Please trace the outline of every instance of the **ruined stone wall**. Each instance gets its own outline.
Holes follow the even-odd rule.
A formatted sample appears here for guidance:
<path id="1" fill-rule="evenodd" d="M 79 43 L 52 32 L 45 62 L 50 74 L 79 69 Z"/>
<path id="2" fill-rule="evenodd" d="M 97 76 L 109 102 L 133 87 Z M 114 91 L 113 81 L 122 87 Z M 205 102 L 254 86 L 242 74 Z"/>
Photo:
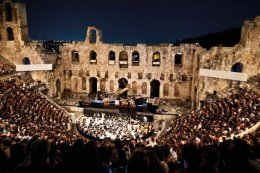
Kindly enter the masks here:
<path id="1" fill-rule="evenodd" d="M 7 41 L 8 39 L 8 32 L 12 32 L 13 34 L 13 38 L 9 39 L 9 41 L 13 40 L 14 41 L 20 42 L 25 41 L 28 39 L 28 30 L 26 13 L 26 9 L 25 4 L 19 3 L 14 3 L 10 0 L 4 0 L 2 4 L 0 4 L 0 35 L 1 41 Z M 8 29 L 12 31 L 7 31 Z"/>
<path id="2" fill-rule="evenodd" d="M 159 83 L 159 97 L 167 99 L 191 99 L 194 107 L 198 106 L 199 101 L 205 99 L 207 93 L 224 90 L 233 83 L 229 80 L 212 78 L 199 76 L 199 68 L 226 71 L 231 71 L 232 66 L 236 63 L 241 63 L 243 68 L 242 72 L 247 74 L 250 77 L 259 74 L 260 64 L 260 17 L 256 17 L 254 21 L 245 21 L 241 34 L 241 42 L 233 47 L 214 47 L 208 51 L 195 44 L 183 44 L 179 46 L 174 46 L 170 44 L 149 45 L 145 44 L 130 45 L 116 44 L 108 44 L 103 42 L 101 29 L 93 26 L 89 27 L 86 33 L 86 41 L 66 43 L 60 46 L 59 52 L 47 53 L 42 43 L 37 41 L 29 41 L 28 36 L 28 30 L 25 5 L 21 3 L 14 3 L 9 0 L 5 0 L 0 5 L 0 55 L 15 64 L 22 64 L 25 57 L 29 58 L 31 64 L 35 64 L 50 63 L 54 64 L 53 70 L 46 72 L 31 72 L 31 76 L 35 79 L 47 84 L 49 88 L 49 96 L 60 96 L 64 89 L 69 89 L 75 92 L 86 93 L 92 92 L 93 88 L 92 79 L 97 79 L 97 91 L 108 91 L 110 94 L 116 92 L 119 87 L 118 81 L 126 78 L 130 94 L 140 95 L 144 97 L 150 97 L 153 90 L 151 83 Z M 139 53 L 139 61 L 132 60 L 133 53 Z M 113 51 L 115 55 L 115 60 L 109 58 L 109 51 Z M 11 20 L 6 18 L 8 7 L 12 17 Z M 13 35 L 7 32 L 7 28 L 11 28 Z M 155 60 L 159 57 L 160 61 Z M 176 59 L 179 59 L 177 64 Z M 156 53 L 160 54 L 155 56 Z"/>
<path id="3" fill-rule="evenodd" d="M 28 30 L 27 21 L 26 8 L 25 4 L 21 3 L 12 2 L 11 0 L 4 0 L 0 5 L 0 55 L 14 64 L 23 64 L 23 60 L 25 57 L 29 58 L 31 64 L 44 64 L 49 55 L 45 54 L 42 43 L 37 41 L 29 41 L 28 36 Z M 36 80 L 41 80 L 45 81 L 46 76 L 45 73 L 46 72 L 38 71 L 36 72 L 31 72 L 31 76 Z"/>
<path id="4" fill-rule="evenodd" d="M 19 3 L 14 3 L 10 0 L 4 0 L 2 4 L 0 4 L 0 32 L 1 36 L 0 43 L 0 52 L 1 56 L 2 56 L 10 61 L 15 64 L 22 64 L 23 57 L 29 57 L 32 64 L 42 63 L 42 57 L 44 56 L 41 51 L 42 47 L 42 44 L 37 42 L 28 42 L 28 30 L 25 4 Z"/>
<path id="5" fill-rule="evenodd" d="M 259 74 L 260 70 L 260 17 L 256 17 L 254 21 L 246 21 L 242 28 L 241 36 L 241 40 L 239 44 L 238 44 L 233 47 L 214 47 L 209 50 L 203 53 L 200 58 L 201 59 L 200 68 L 215 70 L 227 71 L 231 71 L 233 65 L 237 63 L 241 63 L 242 67 L 242 72 L 247 74 L 248 78 Z M 203 77 L 201 76 L 196 84 L 198 88 L 197 99 L 197 104 L 201 100 L 205 99 L 207 93 L 213 93 L 213 91 L 219 91 L 224 90 L 232 86 L 233 81 L 223 79 L 219 79 L 207 77 Z"/>
<path id="6" fill-rule="evenodd" d="M 193 71 L 193 64 L 196 48 L 197 50 L 197 45 L 186 45 L 186 44 L 176 47 L 170 44 L 160 45 L 151 45 L 139 44 L 131 46 L 120 44 L 113 44 L 97 43 L 92 44 L 88 42 L 78 42 L 74 43 L 67 43 L 61 48 L 62 66 L 59 70 L 60 70 L 58 77 L 55 78 L 52 85 L 56 85 L 55 80 L 61 80 L 61 88 L 62 92 L 65 88 L 77 92 L 85 92 L 89 93 L 91 85 L 88 80 L 93 77 L 97 79 L 97 91 L 103 90 L 101 85 L 104 85 L 105 90 L 112 93 L 118 89 L 118 79 L 125 78 L 128 82 L 128 86 L 130 90 L 135 90 L 132 85 L 137 85 L 137 89 L 134 94 L 146 97 L 150 97 L 150 82 L 157 79 L 160 83 L 159 94 L 161 98 L 173 98 L 186 99 L 191 97 L 191 86 Z M 124 51 L 126 52 L 128 57 L 127 62 L 128 68 L 120 68 L 120 60 L 119 55 Z M 174 59 L 177 52 L 182 52 L 182 66 L 178 67 L 174 65 Z M 132 63 L 132 53 L 137 50 L 139 54 L 139 65 L 134 66 Z M 156 51 L 160 53 L 160 66 L 153 66 L 153 55 Z M 115 51 L 115 59 L 114 64 L 109 64 L 109 60 L 108 56 L 110 51 Z M 79 62 L 72 62 L 72 52 L 77 50 L 79 57 Z M 96 63 L 92 63 L 90 60 L 90 55 L 91 51 L 96 51 Z M 147 83 L 147 91 L 145 95 L 142 91 L 142 87 L 143 83 Z M 164 89 L 167 85 L 169 86 L 168 93 L 165 94 Z M 185 74 L 186 78 L 183 82 L 182 76 Z M 86 85 L 85 89 L 83 89 L 82 85 Z M 82 80 L 83 76 L 86 80 Z M 111 88 L 111 80 L 113 85 Z M 176 90 L 178 90 L 178 94 L 176 94 Z M 86 84 L 82 84 L 83 81 Z"/>

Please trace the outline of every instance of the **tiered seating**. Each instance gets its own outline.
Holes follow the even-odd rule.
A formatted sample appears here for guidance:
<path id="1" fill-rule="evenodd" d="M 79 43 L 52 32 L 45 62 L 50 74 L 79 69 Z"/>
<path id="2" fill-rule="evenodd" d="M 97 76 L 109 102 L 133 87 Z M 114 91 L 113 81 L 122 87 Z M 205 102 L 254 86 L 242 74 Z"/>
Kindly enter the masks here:
<path id="1" fill-rule="evenodd" d="M 34 89 L 31 89 L 27 86 L 25 87 L 22 85 L 17 84 L 15 80 L 8 81 L 1 81 L 0 86 L 1 84 L 0 90 L 2 94 L 0 100 L 1 106 L 0 113 L 1 117 L 1 121 L 4 125 L 5 132 L 4 135 L 12 136 L 25 137 L 29 138 L 34 135 L 38 135 L 55 141 L 55 142 L 68 141 L 72 142 L 72 141 L 77 139 L 72 132 L 68 127 L 70 122 L 69 117 L 63 109 L 56 105 L 45 97 L 40 93 Z"/>
<path id="2" fill-rule="evenodd" d="M 128 172 L 129 173 L 140 172 L 144 173 L 187 172 L 217 172 L 222 173 L 238 171 L 243 172 L 252 172 L 257 171 L 259 164 L 256 160 L 260 158 L 259 149 L 259 134 L 253 135 L 249 134 L 243 136 L 243 140 L 235 137 L 259 122 L 259 111 L 255 105 L 259 105 L 259 97 L 252 92 L 241 88 L 231 90 L 227 97 L 206 104 L 201 110 L 176 117 L 172 122 L 170 128 L 161 133 L 161 137 L 144 140 L 137 138 L 127 143 L 123 146 L 120 140 L 116 140 L 113 142 L 107 140 L 99 141 L 89 141 L 74 133 L 69 127 L 70 118 L 61 108 L 39 93 L 39 92 L 19 84 L 14 80 L 0 81 L 0 170 L 5 173 L 10 172 L 18 173 L 25 172 L 77 172 L 83 170 L 93 173 L 103 173 L 107 172 L 120 173 Z M 235 136 L 234 140 L 228 140 L 230 136 Z"/>
<path id="3" fill-rule="evenodd" d="M 11 75 L 15 73 L 15 66 L 14 65 L 4 64 L 0 63 L 0 77 L 3 76 L 7 75 Z"/>

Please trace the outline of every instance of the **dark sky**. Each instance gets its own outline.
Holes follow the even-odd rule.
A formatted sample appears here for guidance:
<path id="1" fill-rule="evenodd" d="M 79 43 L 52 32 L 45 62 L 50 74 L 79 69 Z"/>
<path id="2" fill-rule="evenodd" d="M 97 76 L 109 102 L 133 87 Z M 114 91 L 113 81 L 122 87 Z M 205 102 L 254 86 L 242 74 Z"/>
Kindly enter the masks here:
<path id="1" fill-rule="evenodd" d="M 178 39 L 200 36 L 209 33 L 221 31 L 235 27 L 242 26 L 244 20 L 253 19 L 260 14 L 260 0 L 169 0 L 20 0 L 27 5 L 27 14 L 30 39 L 51 40 L 55 39 L 60 40 L 84 40 L 87 26 L 99 26 L 103 32 L 103 41 L 109 43 L 172 43 Z"/>

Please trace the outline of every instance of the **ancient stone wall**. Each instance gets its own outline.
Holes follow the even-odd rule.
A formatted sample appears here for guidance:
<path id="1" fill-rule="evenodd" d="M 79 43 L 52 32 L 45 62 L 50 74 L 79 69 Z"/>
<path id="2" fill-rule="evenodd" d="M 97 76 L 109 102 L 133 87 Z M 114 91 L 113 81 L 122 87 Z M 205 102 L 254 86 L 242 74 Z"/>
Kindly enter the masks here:
<path id="1" fill-rule="evenodd" d="M 163 98 L 181 98 L 183 99 L 190 98 L 191 82 L 193 70 L 192 71 L 195 52 L 198 46 L 194 45 L 183 45 L 176 47 L 170 44 L 160 45 L 148 45 L 142 44 L 132 45 L 96 43 L 92 44 L 86 41 L 84 42 L 66 43 L 61 49 L 62 65 L 64 69 L 64 77 L 55 79 L 56 80 L 61 80 L 62 86 L 62 90 L 66 89 L 70 89 L 73 91 L 90 93 L 91 84 L 88 82 L 92 78 L 97 78 L 97 91 L 104 90 L 111 92 L 115 92 L 118 88 L 118 80 L 124 78 L 127 80 L 129 89 L 133 90 L 134 94 L 149 97 L 151 91 L 150 82 L 156 80 L 160 82 L 159 96 Z M 176 53 L 181 53 L 181 64 L 175 65 L 174 62 Z M 159 53 L 159 64 L 152 61 L 155 53 Z M 109 60 L 109 51 L 113 51 L 115 54 L 114 60 Z M 134 62 L 134 52 L 138 52 L 139 56 L 139 60 Z M 147 86 L 147 91 L 143 93 L 142 86 L 145 82 Z M 73 62 L 73 52 L 77 52 L 77 60 Z M 92 53 L 95 52 L 95 58 L 91 59 Z M 122 55 L 127 59 L 120 59 Z M 177 88 L 179 94 L 174 93 Z"/>
<path id="2" fill-rule="evenodd" d="M 246 73 L 249 78 L 256 75 L 260 73 L 260 17 L 256 17 L 254 21 L 245 21 L 244 26 L 243 24 L 241 35 L 241 42 L 233 47 L 214 47 L 207 51 L 202 54 L 200 58 L 200 68 L 215 70 L 226 71 L 234 71 L 237 64 L 237 68 L 241 70 L 242 73 Z M 197 97 L 196 100 L 198 104 L 200 100 L 205 100 L 207 93 L 211 93 L 211 94 L 215 91 L 219 92 L 226 89 L 230 87 L 235 83 L 244 83 L 242 82 L 236 82 L 224 79 L 220 79 L 205 77 L 200 76 L 198 81 L 196 85 L 198 89 Z"/>
<path id="3" fill-rule="evenodd" d="M 196 44 L 183 44 L 179 46 L 175 46 L 171 44 L 160 44 L 156 45 L 138 44 L 134 45 L 114 44 L 104 43 L 102 39 L 102 30 L 93 26 L 88 27 L 85 41 L 76 41 L 60 44 L 59 52 L 46 52 L 43 43 L 39 41 L 29 41 L 28 36 L 28 31 L 25 5 L 21 3 L 14 3 L 9 0 L 4 0 L 0 7 L 0 55 L 15 64 L 22 64 L 25 57 L 29 58 L 31 64 L 53 63 L 53 70 L 45 72 L 31 72 L 31 76 L 36 80 L 46 83 L 49 88 L 49 96 L 60 96 L 65 89 L 81 93 L 89 93 L 99 91 L 106 91 L 110 93 L 116 92 L 118 88 L 122 88 L 122 83 L 129 88 L 128 94 L 140 95 L 144 97 L 159 97 L 167 99 L 190 99 L 194 107 L 198 106 L 199 101 L 205 99 L 207 94 L 223 90 L 229 87 L 234 83 L 229 80 L 212 78 L 199 76 L 199 68 L 226 71 L 231 71 L 237 63 L 238 67 L 250 77 L 259 74 L 260 64 L 260 52 L 259 48 L 260 44 L 260 17 L 256 17 L 254 21 L 245 21 L 241 34 L 241 42 L 233 47 L 214 47 L 208 51 L 200 47 Z"/>
<path id="4" fill-rule="evenodd" d="M 10 0 L 4 0 L 2 4 L 0 4 L 0 35 L 1 41 L 15 41 L 19 42 L 26 41 L 28 38 L 28 30 L 26 13 L 26 9 L 25 4 L 19 3 L 14 3 Z"/>

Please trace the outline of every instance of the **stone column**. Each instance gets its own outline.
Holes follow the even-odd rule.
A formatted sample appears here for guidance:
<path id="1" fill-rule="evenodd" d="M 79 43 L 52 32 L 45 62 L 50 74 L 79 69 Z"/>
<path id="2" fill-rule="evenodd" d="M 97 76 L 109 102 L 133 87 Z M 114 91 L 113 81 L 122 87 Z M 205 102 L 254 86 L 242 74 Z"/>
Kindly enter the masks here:
<path id="1" fill-rule="evenodd" d="M 163 91 L 164 87 L 163 89 L 164 86 L 164 83 L 160 82 L 159 95 L 160 98 L 164 98 Z"/>
<path id="2" fill-rule="evenodd" d="M 86 91 L 89 95 L 90 91 L 90 87 L 89 84 L 90 86 L 89 78 L 86 78 Z"/>
<path id="3" fill-rule="evenodd" d="M 150 97 L 151 89 L 151 85 L 149 81 L 147 83 L 147 96 Z"/>
<path id="4" fill-rule="evenodd" d="M 100 83 L 101 83 L 99 78 L 98 80 L 97 78 L 97 91 L 100 91 Z"/>

